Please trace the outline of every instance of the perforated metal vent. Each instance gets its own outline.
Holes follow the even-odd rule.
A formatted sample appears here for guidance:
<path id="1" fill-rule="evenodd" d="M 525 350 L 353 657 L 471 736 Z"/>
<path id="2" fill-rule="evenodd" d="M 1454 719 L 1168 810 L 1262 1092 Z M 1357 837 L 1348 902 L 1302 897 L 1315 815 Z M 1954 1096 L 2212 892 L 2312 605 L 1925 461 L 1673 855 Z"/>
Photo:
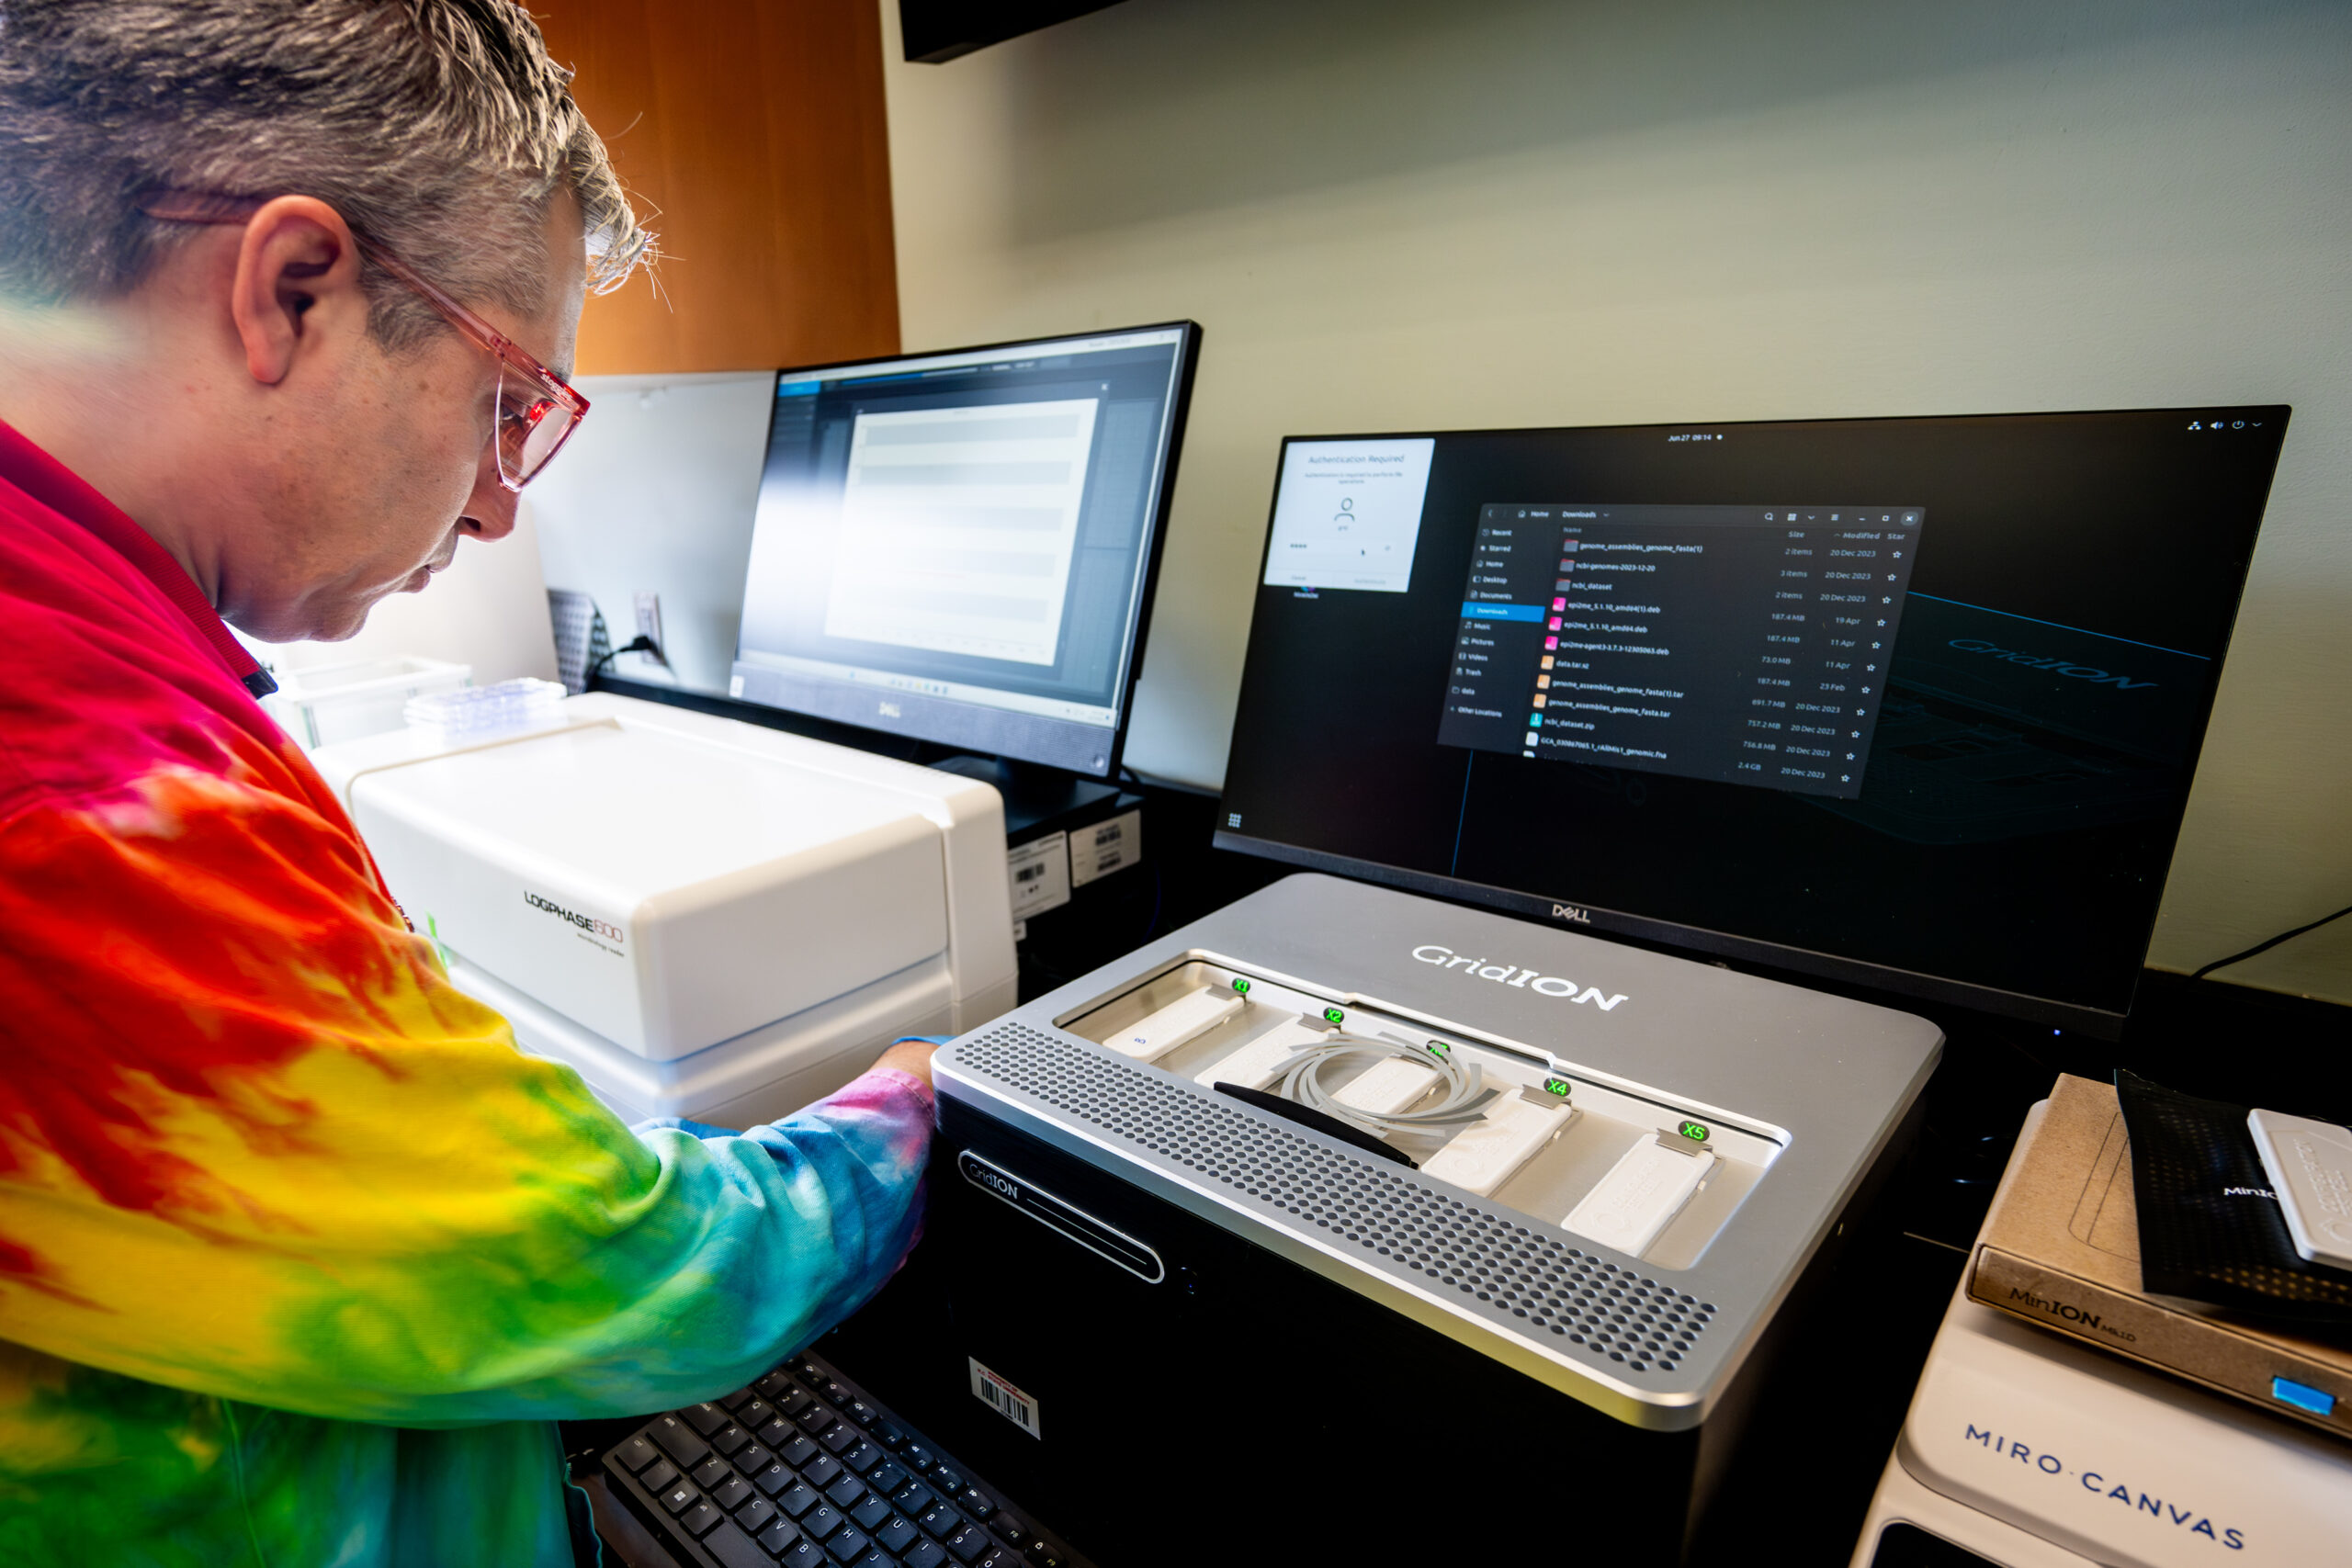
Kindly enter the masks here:
<path id="1" fill-rule="evenodd" d="M 1632 1373 L 1676 1370 L 1714 1317 L 1715 1306 L 1473 1203 L 1399 1167 L 1353 1157 L 1052 1036 L 1018 1025 L 1005 1025 L 958 1045 L 958 1061 L 1070 1118 L 1285 1215 L 1458 1294 L 1471 1311 L 1520 1320 L 1515 1325 L 1577 1346 Z"/>

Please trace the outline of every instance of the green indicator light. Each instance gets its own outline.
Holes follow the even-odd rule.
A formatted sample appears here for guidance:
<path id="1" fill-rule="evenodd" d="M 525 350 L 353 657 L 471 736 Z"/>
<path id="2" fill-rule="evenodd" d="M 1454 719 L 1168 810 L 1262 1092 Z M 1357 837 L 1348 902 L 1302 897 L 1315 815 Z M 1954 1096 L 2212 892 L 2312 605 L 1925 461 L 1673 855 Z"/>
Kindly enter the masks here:
<path id="1" fill-rule="evenodd" d="M 1431 1041 L 1428 1043 L 1427 1049 L 1441 1060 L 1450 1059 L 1450 1047 L 1439 1041 Z"/>
<path id="2" fill-rule="evenodd" d="M 1680 1124 L 1679 1129 L 1680 1134 L 1694 1142 L 1704 1143 L 1709 1137 L 1709 1130 L 1702 1124 L 1689 1120 Z"/>
<path id="3" fill-rule="evenodd" d="M 1323 1010 L 1322 1017 L 1328 1021 L 1336 1024 L 1344 1022 L 1344 1013 L 1341 1009 L 1335 1007 L 1329 1007 Z"/>
<path id="4" fill-rule="evenodd" d="M 1232 987 L 1237 993 L 1247 994 L 1250 988 L 1250 982 L 1245 978 L 1236 977 L 1232 982 Z"/>
<path id="5" fill-rule="evenodd" d="M 1557 1077 L 1550 1077 L 1545 1080 L 1544 1089 L 1550 1093 L 1555 1096 L 1565 1098 L 1571 1093 L 1571 1086 L 1566 1080 Z"/>

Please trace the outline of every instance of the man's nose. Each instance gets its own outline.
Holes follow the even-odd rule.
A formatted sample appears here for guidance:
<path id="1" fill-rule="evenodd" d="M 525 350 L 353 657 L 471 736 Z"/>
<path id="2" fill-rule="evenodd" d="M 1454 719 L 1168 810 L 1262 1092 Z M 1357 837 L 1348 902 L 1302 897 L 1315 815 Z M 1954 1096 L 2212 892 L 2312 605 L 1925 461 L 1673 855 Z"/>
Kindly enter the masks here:
<path id="1" fill-rule="evenodd" d="M 484 542 L 499 540 L 514 531 L 519 494 L 505 488 L 500 479 L 495 442 L 486 445 L 459 525 L 463 532 Z"/>

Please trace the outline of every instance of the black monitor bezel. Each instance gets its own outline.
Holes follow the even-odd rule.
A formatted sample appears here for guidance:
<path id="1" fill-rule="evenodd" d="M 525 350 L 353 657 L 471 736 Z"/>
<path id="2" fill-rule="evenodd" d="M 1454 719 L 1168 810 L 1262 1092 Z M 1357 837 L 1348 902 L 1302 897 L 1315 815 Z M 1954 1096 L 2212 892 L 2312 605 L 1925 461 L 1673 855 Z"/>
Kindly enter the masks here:
<path id="1" fill-rule="evenodd" d="M 1166 442 L 1166 458 L 1148 507 L 1145 572 L 1125 654 L 1125 673 L 1115 693 L 1117 715 L 1105 751 L 1106 766 L 1099 773 L 1000 752 L 1002 761 L 1025 766 L 1048 766 L 1083 777 L 1116 778 L 1121 771 L 1159 580 L 1170 513 L 1204 331 L 1198 321 L 1183 319 L 897 354 L 780 367 L 771 387 L 768 423 L 762 443 L 763 471 L 779 410 L 774 389 L 786 379 L 823 378 L 826 373 L 889 366 L 964 355 L 1040 349 L 1087 340 L 1166 331 L 1178 332 L 1179 364 Z M 860 724 L 788 705 L 736 699 L 752 707 L 829 723 L 844 724 L 876 734 L 935 745 L 959 745 L 912 728 L 893 728 Z M 735 658 L 743 652 L 739 621 Z"/>
<path id="2" fill-rule="evenodd" d="M 1589 934 L 1622 937 L 1666 948 L 1748 963 L 1885 994 L 1977 1010 L 2112 1040 L 2120 1039 L 2131 1004 L 2116 1011 L 1857 959 L 1591 904 L 1572 904 L 1512 889 L 1281 842 L 1219 827 L 1212 835 L 1215 848 L 1496 909 Z M 1278 447 L 1258 571 L 1251 583 L 1252 612 L 1271 558 L 1273 520 L 1292 444 L 1535 434 L 1555 432 L 1672 432 L 1797 425 L 1856 426 L 1942 421 L 2132 415 L 2203 417 L 2214 409 L 2270 411 L 2278 414 L 2280 457 L 2292 412 L 2291 404 L 2222 400 L 2174 407 L 2032 410 L 1812 419 L 1747 420 L 1681 420 L 1620 424 L 1540 425 L 1285 434 Z M 2223 661 L 2241 613 L 2259 524 L 2231 602 L 2223 644 Z M 2195 776 L 2194 769 L 2167 820 L 2171 843 L 2165 864 L 2168 880 Z M 2193 753 L 2200 759 L 2214 705 L 2207 701 L 2195 727 Z M 2162 895 L 2140 937 L 2143 953 L 2154 931 Z M 2265 513 L 2278 475 L 2275 462 L 2261 499 Z"/>

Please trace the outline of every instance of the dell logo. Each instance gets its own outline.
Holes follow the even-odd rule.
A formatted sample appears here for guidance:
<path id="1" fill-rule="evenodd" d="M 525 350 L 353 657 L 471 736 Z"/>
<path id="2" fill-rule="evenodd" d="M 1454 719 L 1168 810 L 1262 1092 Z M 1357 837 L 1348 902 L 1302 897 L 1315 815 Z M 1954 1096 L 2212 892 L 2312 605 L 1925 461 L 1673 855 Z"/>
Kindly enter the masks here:
<path id="1" fill-rule="evenodd" d="M 897 719 L 903 716 L 899 704 L 884 700 L 878 703 L 879 715 L 884 717 Z"/>
<path id="2" fill-rule="evenodd" d="M 1583 908 L 1555 904 L 1552 908 L 1553 918 L 1566 921 L 1582 924 L 1590 924 L 1589 913 Z"/>

